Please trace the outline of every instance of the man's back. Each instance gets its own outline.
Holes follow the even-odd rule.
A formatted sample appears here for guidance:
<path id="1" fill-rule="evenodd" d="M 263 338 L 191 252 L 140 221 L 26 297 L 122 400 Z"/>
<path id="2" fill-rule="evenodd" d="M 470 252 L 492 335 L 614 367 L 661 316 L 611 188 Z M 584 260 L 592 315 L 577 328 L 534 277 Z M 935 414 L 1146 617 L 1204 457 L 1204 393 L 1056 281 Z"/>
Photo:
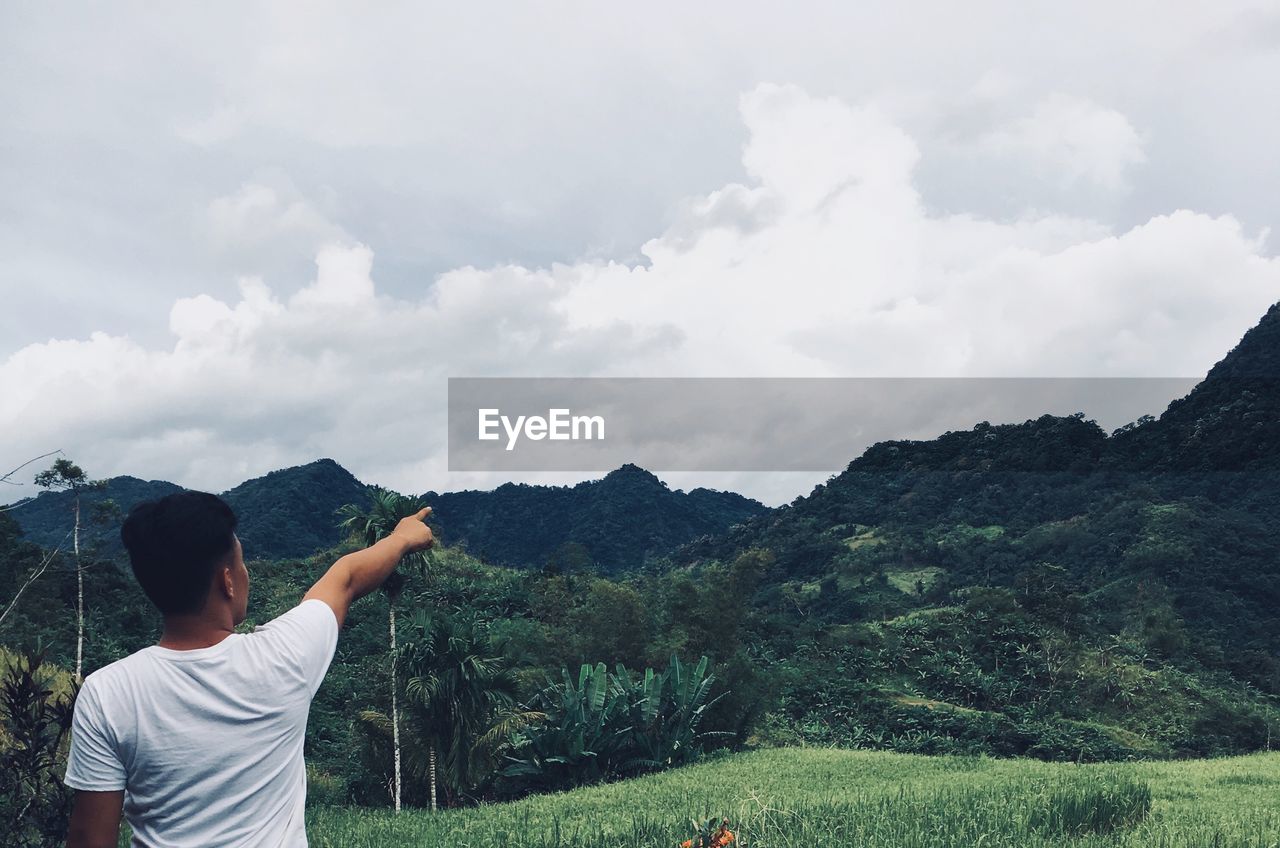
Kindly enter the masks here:
<path id="1" fill-rule="evenodd" d="M 153 645 L 88 676 L 77 703 L 66 781 L 70 787 L 92 791 L 125 790 L 124 814 L 133 829 L 136 845 L 191 846 L 306 846 L 304 825 L 305 777 L 303 746 L 309 705 L 333 657 L 339 625 L 331 607 L 312 598 L 248 635 L 232 634 L 210 647 L 179 651 Z"/>
<path id="2" fill-rule="evenodd" d="M 65 783 L 77 790 L 68 828 L 68 848 L 115 848 L 123 814 L 133 829 L 135 846 L 296 848 L 306 845 L 304 738 L 309 705 L 333 658 L 338 632 L 352 603 L 382 585 L 404 555 L 429 549 L 435 538 L 425 522 L 429 506 L 398 520 L 390 533 L 362 550 L 345 553 L 310 587 L 299 606 L 249 635 L 234 633 L 247 617 L 250 579 L 231 506 L 210 493 L 183 491 L 133 506 L 120 531 L 138 584 L 165 619 L 159 643 L 90 675 L 76 702 Z"/>

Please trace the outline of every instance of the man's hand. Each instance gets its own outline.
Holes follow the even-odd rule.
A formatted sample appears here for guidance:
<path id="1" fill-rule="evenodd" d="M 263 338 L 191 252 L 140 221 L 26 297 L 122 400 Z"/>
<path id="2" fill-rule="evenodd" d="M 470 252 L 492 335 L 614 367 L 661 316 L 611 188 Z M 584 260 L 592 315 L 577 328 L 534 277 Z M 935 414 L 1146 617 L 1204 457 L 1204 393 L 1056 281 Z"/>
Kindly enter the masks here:
<path id="1" fill-rule="evenodd" d="M 400 520 L 390 535 L 402 537 L 410 545 L 406 553 L 416 552 L 430 548 L 434 541 L 432 531 L 425 524 L 425 519 L 432 511 L 430 507 L 425 507 L 413 516 L 408 516 Z"/>
<path id="2" fill-rule="evenodd" d="M 306 594 L 302 600 L 319 599 L 331 606 L 340 627 L 351 604 L 359 598 L 381 586 L 405 555 L 430 548 L 434 541 L 432 532 L 423 521 L 432 510 L 427 506 L 414 515 L 401 519 L 391 533 L 369 548 L 342 556 Z"/>

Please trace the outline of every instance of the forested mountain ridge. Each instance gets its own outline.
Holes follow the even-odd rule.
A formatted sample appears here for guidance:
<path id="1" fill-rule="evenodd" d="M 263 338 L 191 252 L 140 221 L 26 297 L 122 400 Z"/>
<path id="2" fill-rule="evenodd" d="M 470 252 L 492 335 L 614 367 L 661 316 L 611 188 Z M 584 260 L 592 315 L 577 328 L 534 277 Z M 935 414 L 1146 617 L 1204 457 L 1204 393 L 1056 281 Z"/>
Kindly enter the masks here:
<path id="1" fill-rule="evenodd" d="M 444 544 L 463 544 L 472 553 L 489 562 L 510 566 L 592 567 L 608 574 L 639 567 L 647 555 L 666 554 L 681 544 L 701 536 L 718 533 L 749 518 L 769 512 L 762 504 L 734 493 L 699 488 L 686 492 L 670 489 L 652 473 L 628 463 L 599 479 L 571 486 L 555 487 L 507 483 L 490 492 L 469 491 L 424 495 L 439 521 Z"/>
<path id="2" fill-rule="evenodd" d="M 839 474 L 778 510 L 747 521 L 721 539 L 702 539 L 679 553 L 685 562 L 710 551 L 722 552 L 762 541 L 775 529 L 799 520 L 879 522 L 934 509 L 938 518 L 975 521 L 1024 524 L 1076 515 L 1084 504 L 1069 498 L 1047 495 L 1048 490 L 1084 475 L 1114 483 L 1133 479 L 1131 472 L 1199 471 L 1196 475 L 1161 474 L 1159 479 L 1186 487 L 1216 483 L 1243 495 L 1251 480 L 1203 473 L 1276 469 L 1280 462 L 1280 304 L 1275 304 L 1188 395 L 1173 401 L 1157 419 L 1149 415 L 1110 434 L 1081 414 L 1066 416 L 1045 415 L 1016 424 L 992 424 L 982 420 L 969 430 L 953 430 L 928 441 L 894 440 L 874 443 Z M 904 487 L 904 478 L 943 475 L 951 487 L 973 488 L 973 493 L 956 492 L 947 502 Z M 1018 492 L 1011 496 L 1006 484 L 1019 478 Z"/>
<path id="3" fill-rule="evenodd" d="M 122 550 L 119 538 L 120 516 L 98 515 L 95 507 L 109 500 L 125 512 L 136 503 L 157 498 L 181 490 L 181 486 L 165 481 L 148 481 L 125 475 L 107 479 L 104 488 L 84 492 L 81 497 L 82 514 L 81 545 L 87 548 L 100 548 L 103 553 L 114 554 Z M 26 540 L 48 549 L 70 550 L 74 495 L 69 492 L 43 492 L 28 501 L 9 510 L 7 514 L 18 523 Z"/>
<path id="4" fill-rule="evenodd" d="M 629 463 L 599 479 L 565 487 L 507 483 L 492 491 L 429 492 L 423 496 L 433 507 L 433 523 L 448 544 L 461 543 L 488 561 L 515 567 L 590 567 L 612 572 L 637 567 L 650 555 L 664 554 L 699 536 L 718 533 L 747 518 L 768 511 L 762 504 L 737 494 L 698 488 L 688 492 L 670 489 L 653 474 Z M 238 534 L 250 559 L 301 557 L 335 545 L 343 539 L 334 512 L 345 504 L 366 505 L 370 488 L 335 461 L 328 458 L 268 473 L 221 493 L 239 516 Z M 119 517 L 137 503 L 181 489 L 176 484 L 124 476 L 108 479 L 104 488 L 83 494 L 82 544 L 108 555 L 120 554 Z M 48 491 L 10 512 L 28 540 L 45 547 L 56 547 L 68 533 L 73 494 Z M 100 522 L 91 521 L 94 505 L 110 499 L 120 511 Z"/>
<path id="5" fill-rule="evenodd" d="M 749 521 L 718 538 L 697 540 L 678 551 L 677 562 L 728 560 L 746 550 L 763 547 L 777 556 L 766 582 L 787 591 L 819 582 L 825 605 L 857 618 L 935 607 L 958 593 L 991 586 L 1033 594 L 1035 581 L 1057 573 L 1053 591 L 1073 596 L 1089 625 L 1113 634 L 1128 627 L 1167 658 L 1183 658 L 1223 670 L 1268 692 L 1280 693 L 1280 545 L 1280 379 L 1280 307 L 1273 307 L 1186 397 L 1173 401 L 1161 416 L 1145 418 L 1110 435 L 1082 416 L 1045 416 L 1018 424 L 979 424 L 926 441 L 889 441 L 875 444 L 831 480 L 775 512 Z M 880 595 L 867 587 L 885 579 L 910 591 Z"/>
<path id="6" fill-rule="evenodd" d="M 1200 472 L 1277 470 L 1280 466 L 1280 303 L 1276 303 L 1186 397 L 1173 401 L 1160 417 L 1120 431 L 1109 441 L 1105 465 L 1133 470 L 1192 471 Z"/>
<path id="7" fill-rule="evenodd" d="M 244 482 L 221 494 L 236 512 L 240 522 L 237 531 L 248 558 L 301 557 L 336 544 L 343 538 L 333 515 L 342 504 L 365 501 L 367 487 L 332 459 L 323 459 L 301 466 L 279 470 Z M 83 493 L 81 544 L 109 556 L 123 553 L 118 534 L 121 520 L 135 504 L 181 490 L 179 485 L 164 481 L 143 481 L 128 475 L 107 479 L 104 488 Z M 71 526 L 71 511 L 74 495 L 69 492 L 44 492 L 29 502 L 10 511 L 10 515 L 19 523 L 27 540 L 48 548 L 57 547 Z M 93 506 L 109 500 L 115 504 L 116 513 L 95 522 Z"/>

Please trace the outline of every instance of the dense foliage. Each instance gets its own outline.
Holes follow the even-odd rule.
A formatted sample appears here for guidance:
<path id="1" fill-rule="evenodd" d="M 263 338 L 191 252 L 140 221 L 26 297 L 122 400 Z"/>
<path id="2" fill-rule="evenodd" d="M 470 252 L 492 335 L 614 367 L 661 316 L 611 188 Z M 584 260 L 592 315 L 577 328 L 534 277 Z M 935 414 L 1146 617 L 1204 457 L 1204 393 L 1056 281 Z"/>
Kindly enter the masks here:
<path id="1" fill-rule="evenodd" d="M 639 677 L 619 664 L 611 674 L 602 663 L 581 666 L 576 682 L 565 669 L 560 683 L 545 687 L 532 702 L 545 718 L 514 734 L 500 775 L 513 779 L 508 789 L 560 789 L 684 764 L 698 755 L 709 735 L 699 729 L 709 705 L 714 676 L 708 673 L 709 661 L 704 656 L 696 666 L 685 666 L 674 655 L 666 669 L 660 673 L 648 668 Z"/>
<path id="2" fill-rule="evenodd" d="M 60 841 L 49 838 L 51 834 L 65 834 L 69 819 L 72 792 L 60 782 L 77 686 L 64 674 L 59 674 L 45 664 L 41 652 L 16 656 L 0 650 L 0 842 L 11 848 L 34 848 Z"/>

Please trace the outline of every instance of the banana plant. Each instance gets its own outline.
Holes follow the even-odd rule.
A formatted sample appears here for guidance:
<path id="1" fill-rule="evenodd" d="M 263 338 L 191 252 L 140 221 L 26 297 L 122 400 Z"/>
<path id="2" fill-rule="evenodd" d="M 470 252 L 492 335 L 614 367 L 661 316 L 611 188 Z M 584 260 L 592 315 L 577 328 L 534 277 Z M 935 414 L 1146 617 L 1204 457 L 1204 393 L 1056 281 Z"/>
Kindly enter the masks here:
<path id="1" fill-rule="evenodd" d="M 503 775 L 532 788 L 563 787 L 673 766 L 691 760 L 715 734 L 698 731 L 707 710 L 719 699 L 708 699 L 715 680 L 706 656 L 692 668 L 673 656 L 667 669 L 661 673 L 649 668 L 639 678 L 620 664 L 611 675 L 603 664 L 584 664 L 575 679 L 567 669 L 562 670 L 560 684 L 548 685 L 534 701 L 535 708 L 547 716 L 544 722 L 513 735 Z"/>

